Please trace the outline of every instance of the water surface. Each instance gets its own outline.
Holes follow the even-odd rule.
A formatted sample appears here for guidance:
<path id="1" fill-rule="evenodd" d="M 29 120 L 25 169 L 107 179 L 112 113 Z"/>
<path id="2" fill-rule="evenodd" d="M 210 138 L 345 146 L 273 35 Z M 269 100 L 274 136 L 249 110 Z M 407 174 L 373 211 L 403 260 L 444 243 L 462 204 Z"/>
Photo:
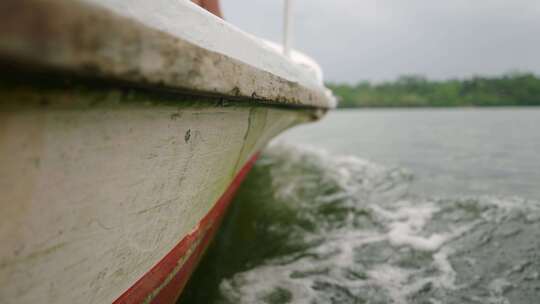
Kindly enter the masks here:
<path id="1" fill-rule="evenodd" d="M 295 129 L 276 140 L 267 148 L 241 188 L 217 237 L 184 293 L 181 303 L 536 303 L 540 295 L 540 109 L 497 109 L 407 110 L 352 110 L 335 112 L 319 123 Z"/>

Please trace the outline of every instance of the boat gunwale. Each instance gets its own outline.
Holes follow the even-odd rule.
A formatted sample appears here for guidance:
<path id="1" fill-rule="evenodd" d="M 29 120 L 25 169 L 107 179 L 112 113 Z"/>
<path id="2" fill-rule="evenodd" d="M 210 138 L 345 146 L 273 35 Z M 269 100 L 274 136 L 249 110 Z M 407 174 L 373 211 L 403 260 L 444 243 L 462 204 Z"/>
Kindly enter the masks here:
<path id="1" fill-rule="evenodd" d="M 127 81 L 122 79 L 103 77 L 98 77 L 61 69 L 29 64 L 24 62 L 8 62 L 0 59 L 0 69 L 4 73 L 0 73 L 0 89 L 5 89 L 13 91 L 18 90 L 39 91 L 44 92 L 56 91 L 60 92 L 67 90 L 72 92 L 79 91 L 108 94 L 113 91 L 117 91 L 123 94 L 131 94 L 137 97 L 134 102 L 138 99 L 155 104 L 162 104 L 186 107 L 200 106 L 205 107 L 211 106 L 218 107 L 248 107 L 261 106 L 278 109 L 301 110 L 310 110 L 316 112 L 318 117 L 326 113 L 329 109 L 303 104 L 289 104 L 277 102 L 270 100 L 239 96 L 230 96 L 213 93 L 189 90 L 163 86 L 158 86 L 137 82 Z M 32 102 L 28 101 L 28 106 L 32 106 Z M 0 104 L 8 101 L 0 100 Z"/>
<path id="2" fill-rule="evenodd" d="M 229 98 L 243 102 L 282 105 L 290 107 L 333 108 L 333 100 L 325 88 L 288 80 L 226 55 L 203 48 L 176 36 L 145 25 L 136 20 L 118 15 L 104 8 L 79 1 L 4 0 L 0 7 L 0 61 L 19 66 L 28 66 L 74 74 L 80 77 L 127 83 L 138 86 L 210 97 Z"/>

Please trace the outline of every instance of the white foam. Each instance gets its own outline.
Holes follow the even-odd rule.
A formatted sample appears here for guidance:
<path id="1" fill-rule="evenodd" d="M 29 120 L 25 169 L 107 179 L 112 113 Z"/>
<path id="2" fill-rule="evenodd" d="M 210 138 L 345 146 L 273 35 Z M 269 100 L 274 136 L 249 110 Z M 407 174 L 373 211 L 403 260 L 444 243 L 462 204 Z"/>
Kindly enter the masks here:
<path id="1" fill-rule="evenodd" d="M 391 266 L 387 264 L 381 264 L 376 266 L 368 272 L 368 274 L 371 280 L 378 285 L 382 285 L 387 289 L 392 300 L 396 303 L 406 303 L 407 292 L 403 288 L 407 283 L 411 275 L 411 272 L 406 270 Z"/>
<path id="2" fill-rule="evenodd" d="M 402 195 L 390 192 L 408 182 L 407 176 L 396 176 L 395 171 L 354 157 L 337 157 L 315 149 L 293 147 L 281 144 L 273 144 L 267 154 L 274 160 L 270 167 L 273 187 L 280 199 L 296 206 L 300 214 L 307 214 L 326 204 L 338 204 L 350 211 L 341 228 L 333 228 L 315 216 L 316 224 L 322 228 L 312 233 L 305 232 L 305 238 L 323 240 L 299 258 L 281 257 L 222 281 L 221 292 L 231 303 L 261 303 L 263 297 L 276 288 L 286 289 L 292 294 L 292 303 L 310 303 L 320 300 L 321 296 L 313 287 L 315 283 L 322 281 L 345 288 L 352 294 L 365 292 L 366 288 L 375 292 L 382 290 L 390 303 L 409 303 L 410 296 L 422 291 L 428 285 L 433 285 L 436 290 L 453 291 L 464 287 L 457 284 L 457 274 L 449 259 L 455 251 L 452 242 L 483 223 L 503 221 L 517 211 L 535 210 L 532 214 L 540 214 L 535 204 L 523 204 L 523 200 L 486 197 L 456 200 L 454 205 L 444 205 L 447 201 L 413 198 L 401 199 Z M 435 231 L 430 228 L 439 214 L 461 208 L 468 209 L 470 203 L 472 212 L 479 212 L 473 217 L 462 217 L 462 213 L 450 214 L 450 221 Z M 377 258 L 358 261 L 358 252 L 368 248 L 381 248 L 390 252 L 389 258 Z M 362 229 L 353 226 L 355 214 L 360 209 L 364 210 L 375 224 Z M 408 258 L 404 255 L 412 250 L 422 252 L 420 265 L 404 266 L 399 263 L 400 258 Z M 493 301 L 504 301 L 505 282 L 498 280 L 490 285 Z M 321 185 L 335 185 L 335 192 L 315 195 L 309 200 L 305 199 L 313 192 L 317 193 Z M 347 276 L 352 272 L 363 272 L 366 276 L 360 279 Z M 434 304 L 443 303 L 434 297 L 426 300 Z M 373 249 L 364 254 L 378 254 Z M 292 276 L 296 273 L 304 273 L 304 276 Z"/>
<path id="3" fill-rule="evenodd" d="M 421 235 L 427 222 L 431 219 L 433 214 L 439 210 L 435 205 L 431 204 L 414 205 L 412 207 L 410 203 L 401 203 L 402 207 L 391 210 L 386 210 L 376 205 L 370 207 L 376 212 L 387 219 L 392 220 L 389 225 L 388 240 L 394 246 L 403 246 L 407 245 L 417 250 L 424 251 L 436 251 L 449 239 L 449 235 L 437 234 L 435 233 L 425 237 Z"/>

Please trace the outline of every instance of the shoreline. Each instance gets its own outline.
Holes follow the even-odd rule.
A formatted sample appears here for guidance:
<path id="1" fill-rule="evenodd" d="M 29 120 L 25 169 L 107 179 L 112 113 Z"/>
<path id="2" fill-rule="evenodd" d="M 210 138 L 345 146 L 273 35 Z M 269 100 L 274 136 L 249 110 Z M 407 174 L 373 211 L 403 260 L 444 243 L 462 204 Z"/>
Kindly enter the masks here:
<path id="1" fill-rule="evenodd" d="M 445 106 L 399 106 L 370 106 L 348 107 L 337 107 L 334 111 L 348 110 L 355 109 L 399 109 L 403 110 L 412 109 L 515 109 L 524 108 L 522 109 L 539 108 L 540 110 L 540 105 L 501 105 L 479 106 L 453 106 L 451 105 Z"/>

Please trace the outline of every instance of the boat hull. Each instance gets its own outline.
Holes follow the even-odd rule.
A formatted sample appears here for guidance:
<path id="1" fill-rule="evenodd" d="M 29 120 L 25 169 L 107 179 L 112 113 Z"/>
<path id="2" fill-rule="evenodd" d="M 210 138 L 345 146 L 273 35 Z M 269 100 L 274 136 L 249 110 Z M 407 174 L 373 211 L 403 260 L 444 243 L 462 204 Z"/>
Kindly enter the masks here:
<path id="1" fill-rule="evenodd" d="M 248 171 L 258 151 L 273 137 L 289 127 L 313 119 L 316 111 L 307 109 L 286 109 L 242 103 L 228 103 L 219 99 L 164 94 L 133 89 L 120 89 L 80 84 L 40 85 L 4 82 L 0 88 L 0 188 L 2 195 L 0 206 L 0 238 L 4 244 L 0 248 L 0 303 L 106 303 L 174 302 L 218 226 L 232 195 Z"/>
<path id="2" fill-rule="evenodd" d="M 203 10 L 189 1 L 75 0 L 2 0 L 0 6 L 0 232 L 0 303 L 174 303 L 215 232 L 233 194 L 252 164 L 258 152 L 272 138 L 289 127 L 318 118 L 335 105 L 335 100 L 311 70 L 273 50 L 261 41 Z"/>
<path id="3" fill-rule="evenodd" d="M 127 291 L 114 302 L 116 303 L 142 303 L 146 302 L 157 303 L 174 303 L 182 292 L 194 270 L 217 231 L 235 193 L 247 175 L 257 159 L 258 154 L 256 154 L 244 165 L 227 190 L 220 198 L 212 209 L 200 222 L 194 230 L 188 235 L 156 265 L 148 272 Z"/>

